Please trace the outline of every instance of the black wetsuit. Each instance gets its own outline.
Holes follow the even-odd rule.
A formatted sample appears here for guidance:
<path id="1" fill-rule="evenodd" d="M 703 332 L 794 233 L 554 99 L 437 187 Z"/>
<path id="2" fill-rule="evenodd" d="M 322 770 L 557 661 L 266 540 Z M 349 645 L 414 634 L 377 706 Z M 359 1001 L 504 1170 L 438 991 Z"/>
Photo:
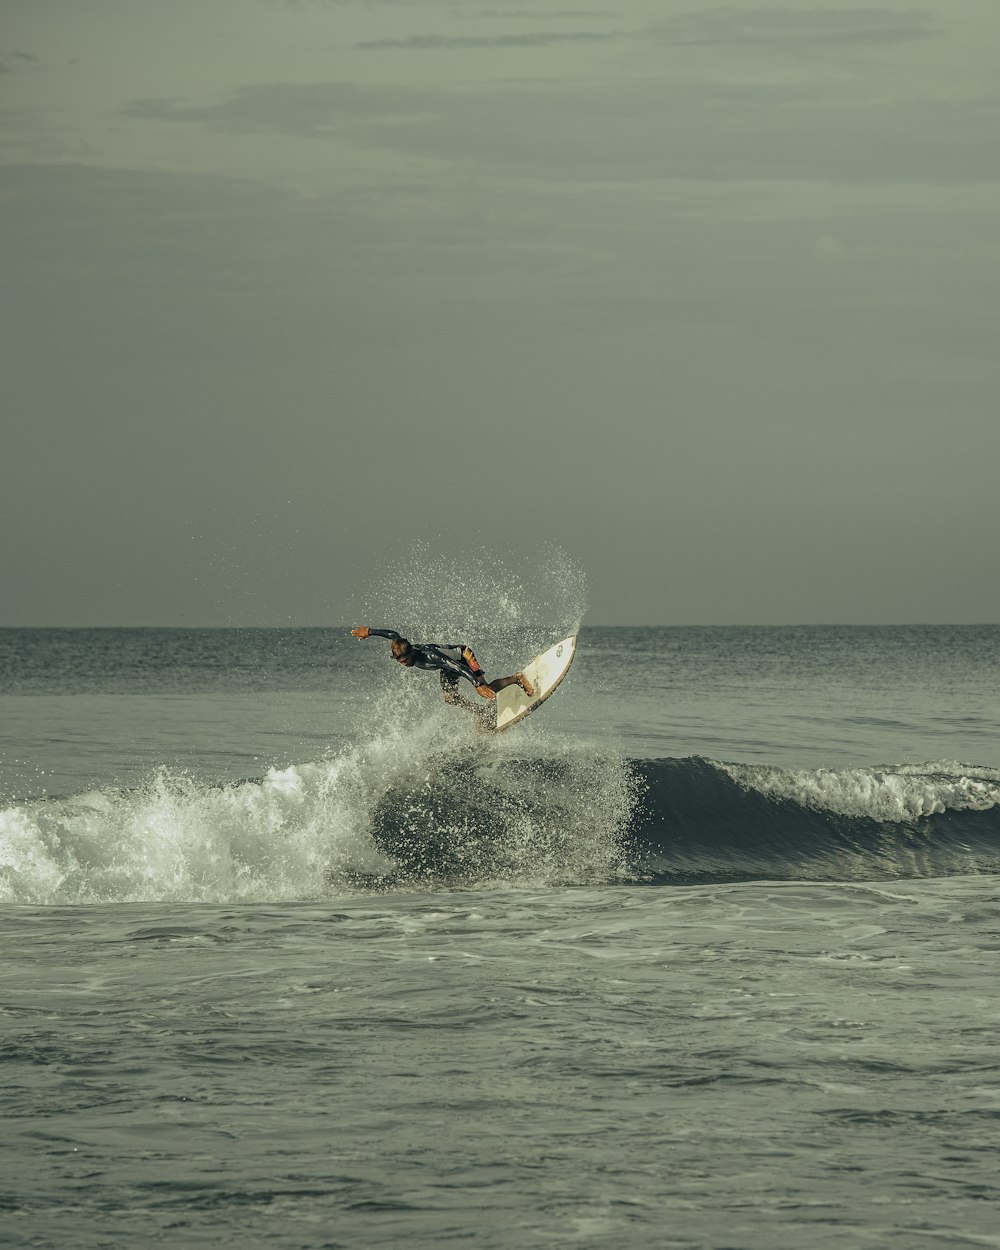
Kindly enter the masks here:
<path id="1" fill-rule="evenodd" d="M 442 676 L 442 685 L 454 684 L 456 678 L 463 677 L 476 687 L 487 682 L 487 677 L 470 649 L 464 644 L 410 643 L 406 666 L 427 670 L 438 670 Z M 368 635 L 383 637 L 393 641 L 408 641 L 395 631 L 369 628 Z M 471 662 L 465 658 L 466 653 L 472 657 Z"/>

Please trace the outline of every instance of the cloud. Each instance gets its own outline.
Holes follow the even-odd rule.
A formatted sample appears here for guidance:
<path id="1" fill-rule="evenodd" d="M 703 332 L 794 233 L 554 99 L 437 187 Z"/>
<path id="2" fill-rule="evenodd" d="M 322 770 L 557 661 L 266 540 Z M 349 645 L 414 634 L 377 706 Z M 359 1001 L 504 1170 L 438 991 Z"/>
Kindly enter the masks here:
<path id="1" fill-rule="evenodd" d="M 0 53 L 0 73 L 14 73 L 21 72 L 39 67 L 39 57 L 30 53 L 15 50 L 13 51 Z"/>
<path id="2" fill-rule="evenodd" d="M 950 100 L 859 93 L 855 81 L 728 83 L 684 76 L 591 82 L 531 81 L 420 87 L 339 82 L 250 85 L 216 102 L 134 101 L 123 110 L 127 117 L 200 125 L 229 134 L 280 134 L 347 144 L 354 148 L 467 165 L 482 174 L 539 178 L 551 184 L 573 181 L 602 185 L 688 179 L 718 182 L 800 181 L 844 184 L 993 182 L 1000 164 L 1000 102 L 988 96 Z"/>
<path id="3" fill-rule="evenodd" d="M 549 20 L 560 18 L 578 19 L 611 18 L 616 18 L 621 15 L 610 10 L 588 9 L 555 9 L 546 11 L 523 9 L 483 9 L 479 15 L 485 18 L 542 18 Z"/>
<path id="4" fill-rule="evenodd" d="M 724 7 L 691 11 L 666 19 L 642 31 L 546 31 L 503 34 L 456 36 L 439 33 L 363 40 L 353 46 L 366 50 L 395 49 L 426 50 L 518 47 L 522 48 L 541 47 L 564 43 L 592 43 L 651 38 L 683 46 L 720 46 L 800 49 L 807 46 L 856 47 L 906 42 L 934 37 L 941 32 L 928 11 L 917 9 L 860 8 L 803 10 L 776 6 L 745 10 Z M 547 20 L 555 18 L 608 17 L 600 12 L 563 11 L 544 14 Z M 524 11 L 503 16 L 532 16 Z"/>
<path id="5" fill-rule="evenodd" d="M 131 101 L 120 110 L 121 115 L 138 119 L 207 124 L 212 129 L 230 133 L 281 133 L 308 136 L 322 135 L 367 118 L 379 117 L 384 121 L 410 119 L 425 110 L 432 93 L 406 87 L 372 86 L 343 82 L 325 82 L 308 84 L 256 84 L 241 88 L 225 100 L 199 105 L 168 99 L 144 99 Z"/>
<path id="6" fill-rule="evenodd" d="M 722 45 L 751 47 L 755 46 L 799 48 L 812 45 L 856 45 L 896 43 L 928 38 L 940 32 L 927 11 L 917 9 L 899 10 L 880 8 L 827 8 L 808 11 L 783 7 L 766 7 L 744 11 L 726 7 L 687 12 L 666 20 L 654 28 L 659 37 L 676 44 L 717 46 Z"/>
<path id="7" fill-rule="evenodd" d="M 622 37 L 621 32 L 596 32 L 575 31 L 571 32 L 531 32 L 500 35 L 468 36 L 450 36 L 438 34 L 416 35 L 403 38 L 387 38 L 358 42 L 355 47 L 366 50 L 393 49 L 428 50 L 514 47 L 519 48 L 545 47 L 561 43 L 610 42 Z"/>

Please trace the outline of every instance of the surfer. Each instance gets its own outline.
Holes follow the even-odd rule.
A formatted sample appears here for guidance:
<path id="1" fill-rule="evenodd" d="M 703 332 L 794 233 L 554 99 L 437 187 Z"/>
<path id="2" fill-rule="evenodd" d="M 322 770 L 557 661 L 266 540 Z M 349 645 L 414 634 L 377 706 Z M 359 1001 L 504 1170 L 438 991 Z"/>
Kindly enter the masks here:
<path id="1" fill-rule="evenodd" d="M 495 700 L 497 693 L 515 683 L 530 697 L 534 696 L 534 688 L 522 671 L 506 677 L 488 681 L 471 648 L 465 644 L 412 643 L 393 630 L 382 630 L 363 626 L 351 630 L 352 635 L 360 640 L 375 636 L 390 639 L 392 657 L 403 666 L 438 671 L 445 702 L 464 704 L 457 692 L 459 678 L 467 679 L 482 698 Z"/>

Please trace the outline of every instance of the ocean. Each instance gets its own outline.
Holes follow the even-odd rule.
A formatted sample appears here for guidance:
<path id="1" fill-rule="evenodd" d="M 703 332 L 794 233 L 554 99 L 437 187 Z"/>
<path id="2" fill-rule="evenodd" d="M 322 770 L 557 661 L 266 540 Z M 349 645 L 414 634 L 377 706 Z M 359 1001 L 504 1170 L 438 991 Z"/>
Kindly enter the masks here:
<path id="1" fill-rule="evenodd" d="M 535 715 L 496 738 L 475 733 L 469 714 L 444 705 L 434 675 L 393 665 L 384 640 L 356 641 L 338 629 L 0 629 L 0 1054 L 3 1058 L 0 1246 L 27 1247 L 483 1248 L 624 1247 L 639 1250 L 900 1250 L 1000 1246 L 1000 626 L 583 628 L 568 680 Z M 469 642 L 494 678 L 579 625 L 568 606 L 496 604 L 466 627 L 461 614 L 367 618 L 426 640 Z"/>

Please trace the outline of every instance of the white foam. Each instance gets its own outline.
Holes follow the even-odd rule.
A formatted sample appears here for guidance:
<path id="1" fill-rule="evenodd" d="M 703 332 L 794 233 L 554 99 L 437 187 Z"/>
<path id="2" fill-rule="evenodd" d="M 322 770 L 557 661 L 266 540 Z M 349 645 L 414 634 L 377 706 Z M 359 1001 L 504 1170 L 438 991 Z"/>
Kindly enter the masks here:
<path id="1" fill-rule="evenodd" d="M 1000 804 L 1000 769 L 966 766 L 952 760 L 893 767 L 803 771 L 785 770 L 756 765 L 720 764 L 720 768 L 742 787 L 774 797 L 793 801 L 805 807 L 885 822 L 903 821 L 946 811 L 986 810 Z"/>
<path id="2" fill-rule="evenodd" d="M 425 691 L 413 690 L 402 698 L 379 695 L 372 708 L 382 732 L 366 743 L 325 759 L 272 770 L 259 780 L 213 787 L 164 768 L 136 791 L 95 791 L 68 799 L 31 801 L 0 812 L 0 901 L 39 904 L 166 900 L 237 902 L 313 899 L 358 889 L 358 879 L 394 873 L 394 864 L 373 837 L 378 814 L 395 792 L 422 794 L 410 815 L 417 834 L 447 839 L 449 810 L 466 827 L 481 824 L 503 843 L 495 878 L 513 882 L 586 881 L 614 873 L 621 831 L 629 824 L 635 791 L 625 761 L 596 757 L 591 749 L 526 734 L 481 738 L 473 733 L 468 719 L 443 706 L 427 715 Z M 525 751 L 548 770 L 543 783 L 531 785 L 532 767 L 519 757 Z M 532 791 L 525 801 L 503 802 L 505 785 Z M 469 774 L 473 790 L 448 788 L 456 769 Z"/>

